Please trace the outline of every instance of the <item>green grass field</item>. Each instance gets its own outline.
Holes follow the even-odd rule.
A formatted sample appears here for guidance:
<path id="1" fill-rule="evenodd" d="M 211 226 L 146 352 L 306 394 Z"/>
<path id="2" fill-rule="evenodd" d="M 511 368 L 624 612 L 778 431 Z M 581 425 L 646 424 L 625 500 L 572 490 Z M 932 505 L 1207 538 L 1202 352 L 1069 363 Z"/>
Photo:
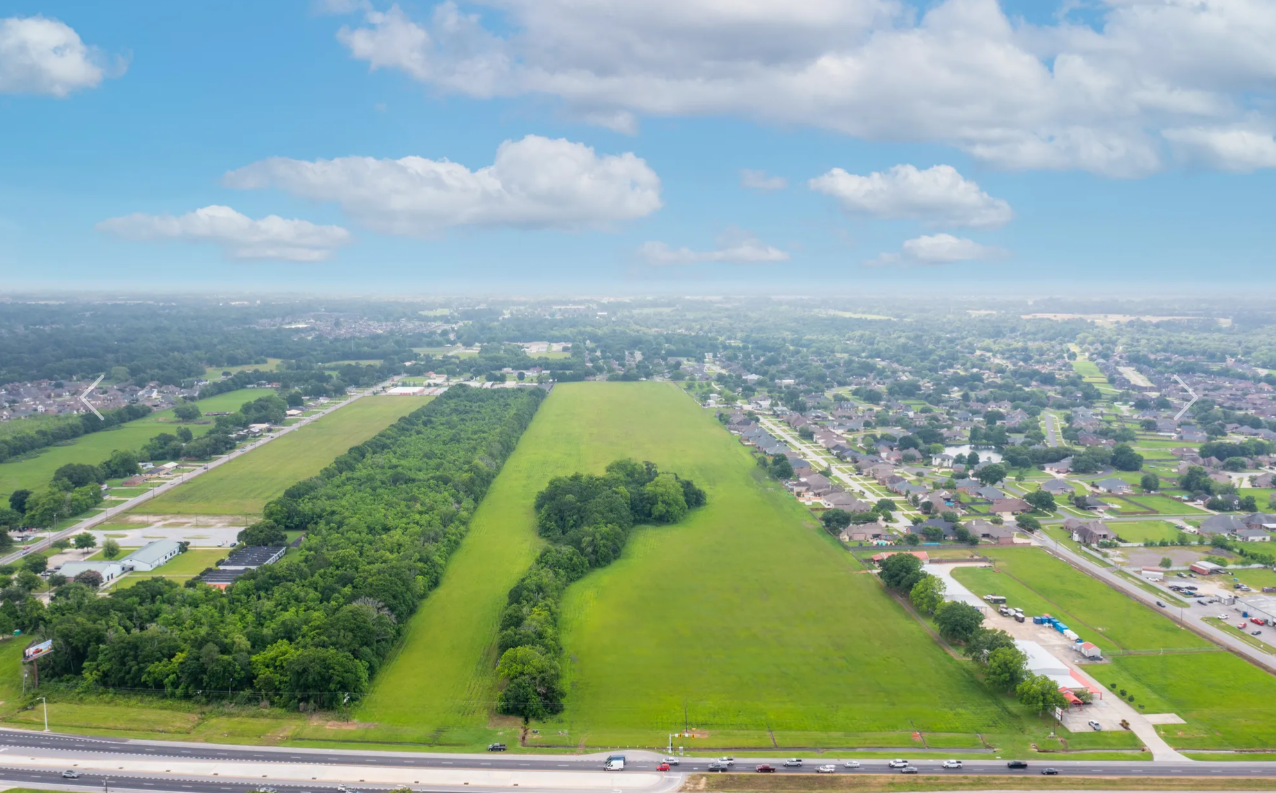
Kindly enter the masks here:
<path id="1" fill-rule="evenodd" d="M 1173 524 L 1166 521 L 1152 520 L 1145 521 L 1113 521 L 1108 524 L 1118 535 L 1121 539 L 1127 542 L 1141 543 L 1164 540 L 1173 540 L 1177 537 L 1181 530 Z"/>
<path id="2" fill-rule="evenodd" d="M 1193 506 L 1162 495 L 1133 495 L 1124 497 L 1129 501 L 1161 514 L 1176 515 L 1207 515 L 1205 511 Z"/>
<path id="3" fill-rule="evenodd" d="M 366 440 L 396 420 L 427 403 L 430 397 L 364 397 L 341 409 L 218 468 L 206 473 L 146 504 L 143 509 L 150 514 L 255 514 L 260 512 L 266 503 L 296 482 L 316 474 L 349 448 Z"/>
<path id="4" fill-rule="evenodd" d="M 814 525 L 806 511 L 759 471 L 744 448 L 672 384 L 559 384 L 545 404 L 478 511 L 470 533 L 438 588 L 416 616 L 404 647 L 378 681 L 357 718 L 371 725 L 354 736 L 324 729 L 329 740 L 402 740 L 409 736 L 441 744 L 473 745 L 514 727 L 492 719 L 495 627 L 507 593 L 538 548 L 531 503 L 550 476 L 581 471 L 598 472 L 619 456 L 650 460 L 705 486 L 710 503 L 679 525 L 637 530 L 622 559 L 573 586 L 564 601 L 563 632 L 570 690 L 565 715 L 540 727 L 532 745 L 664 745 L 668 732 L 689 723 L 705 735 L 687 742 L 704 747 L 781 745 L 909 745 L 913 729 L 960 734 L 1018 732 L 1022 725 L 1013 703 L 989 695 L 964 664 L 949 657 L 852 559 Z M 312 727 L 298 737 L 320 737 Z"/>
<path id="5" fill-rule="evenodd" d="M 118 581 L 113 588 L 118 589 L 128 588 L 146 579 L 156 577 L 168 578 L 179 584 L 203 572 L 206 568 L 213 567 L 216 561 L 227 556 L 230 549 L 195 549 L 190 549 L 153 571 L 129 573 Z"/>
<path id="6" fill-rule="evenodd" d="M 69 443 L 40 450 L 31 458 L 8 461 L 0 465 L 0 494 L 6 495 L 19 488 L 37 490 L 48 486 L 56 469 L 68 463 L 97 464 L 107 459 L 115 449 L 138 449 L 148 440 L 162 432 L 174 432 L 177 426 L 184 426 L 174 418 L 171 410 L 163 410 L 112 429 L 82 436 Z M 219 395 L 197 403 L 205 412 L 235 410 L 244 403 L 269 392 L 252 389 L 244 389 Z M 205 433 L 212 427 L 211 421 L 207 424 L 185 424 L 196 437 Z"/>
<path id="7" fill-rule="evenodd" d="M 220 378 L 224 372 L 237 373 L 241 371 L 258 370 L 265 372 L 271 372 L 275 370 L 281 360 L 277 358 L 268 358 L 266 364 L 252 364 L 237 366 L 213 367 L 208 367 L 205 371 L 205 378 L 212 379 Z"/>
<path id="8" fill-rule="evenodd" d="M 978 595 L 995 594 L 1007 596 L 1011 604 L 1022 608 L 1030 615 L 1048 613 L 1062 620 L 1083 638 L 1100 646 L 1106 654 L 1116 650 L 1207 649 L 1213 645 L 1160 614 L 1039 549 L 993 547 L 981 550 L 996 561 L 997 569 L 961 568 L 954 571 L 955 577 Z"/>

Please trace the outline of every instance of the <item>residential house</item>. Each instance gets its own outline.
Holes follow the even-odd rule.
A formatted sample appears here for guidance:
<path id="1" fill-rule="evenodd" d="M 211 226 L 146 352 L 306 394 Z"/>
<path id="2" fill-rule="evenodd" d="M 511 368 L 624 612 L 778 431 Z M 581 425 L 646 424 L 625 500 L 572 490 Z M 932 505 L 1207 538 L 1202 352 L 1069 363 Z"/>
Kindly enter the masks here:
<path id="1" fill-rule="evenodd" d="M 861 513 L 870 511 L 874 505 L 860 500 L 853 495 L 841 490 L 836 490 L 823 496 L 821 500 L 825 506 L 831 509 L 839 509 L 853 513 Z"/>
<path id="2" fill-rule="evenodd" d="M 1072 502 L 1076 506 L 1081 509 L 1090 511 L 1107 509 L 1109 504 L 1092 495 L 1084 495 L 1079 502 Z"/>
<path id="3" fill-rule="evenodd" d="M 1228 514 L 1217 514 L 1204 519 L 1199 526 L 1199 533 L 1203 535 L 1214 536 L 1218 535 L 1225 536 L 1233 535 L 1249 527 L 1236 515 Z"/>
<path id="4" fill-rule="evenodd" d="M 943 539 L 950 540 L 955 539 L 956 524 L 937 518 L 932 518 L 922 523 L 913 525 L 908 528 L 908 533 L 924 537 L 926 528 L 931 528 L 932 534 L 936 528 L 943 533 Z"/>
<path id="5" fill-rule="evenodd" d="M 1133 488 L 1129 483 L 1121 479 L 1113 477 L 1095 481 L 1094 485 L 1103 492 L 1118 494 L 1130 492 Z"/>
<path id="6" fill-rule="evenodd" d="M 1104 522 L 1097 520 L 1084 521 L 1076 518 L 1067 518 L 1064 523 L 1064 529 L 1070 533 L 1074 541 L 1088 545 L 1093 545 L 1103 541 L 1113 540 L 1115 535 Z"/>
<path id="7" fill-rule="evenodd" d="M 1032 506 L 1022 499 L 1014 498 L 1007 499 L 998 499 L 993 501 L 989 511 L 993 514 L 1018 514 L 1032 511 Z"/>
<path id="8" fill-rule="evenodd" d="M 983 520 L 974 520 L 966 523 L 966 528 L 973 534 L 979 536 L 981 540 L 1000 545 L 1013 545 L 1016 532 L 1014 528 L 1006 525 L 999 525 Z"/>
<path id="9" fill-rule="evenodd" d="M 1070 496 L 1075 493 L 1075 488 L 1071 483 L 1061 479 L 1050 479 L 1040 485 L 1039 489 L 1051 493 L 1055 495 Z"/>
<path id="10" fill-rule="evenodd" d="M 1257 528 L 1247 527 L 1236 532 L 1234 536 L 1240 541 L 1249 542 L 1266 542 L 1271 540 L 1271 536 L 1269 532 L 1261 528 Z"/>
<path id="11" fill-rule="evenodd" d="M 1241 520 L 1247 527 L 1271 530 L 1276 530 L 1276 514 L 1254 513 L 1243 516 Z"/>
<path id="12" fill-rule="evenodd" d="M 1006 497 L 1004 492 L 994 487 L 982 487 L 973 491 L 971 495 L 987 501 L 995 501 Z"/>
<path id="13" fill-rule="evenodd" d="M 1072 458 L 1068 457 L 1061 460 L 1044 464 L 1043 469 L 1048 472 L 1057 473 L 1069 473 L 1071 470 Z"/>

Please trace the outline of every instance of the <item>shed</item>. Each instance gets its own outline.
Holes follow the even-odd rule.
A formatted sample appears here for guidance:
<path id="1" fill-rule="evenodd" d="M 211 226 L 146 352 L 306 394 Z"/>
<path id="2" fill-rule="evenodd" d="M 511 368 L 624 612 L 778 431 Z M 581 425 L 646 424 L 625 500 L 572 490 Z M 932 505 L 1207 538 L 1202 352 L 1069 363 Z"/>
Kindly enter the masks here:
<path id="1" fill-rule="evenodd" d="M 1188 567 L 1191 571 L 1201 575 L 1210 575 L 1224 571 L 1223 567 L 1215 563 L 1201 560 L 1193 563 Z"/>

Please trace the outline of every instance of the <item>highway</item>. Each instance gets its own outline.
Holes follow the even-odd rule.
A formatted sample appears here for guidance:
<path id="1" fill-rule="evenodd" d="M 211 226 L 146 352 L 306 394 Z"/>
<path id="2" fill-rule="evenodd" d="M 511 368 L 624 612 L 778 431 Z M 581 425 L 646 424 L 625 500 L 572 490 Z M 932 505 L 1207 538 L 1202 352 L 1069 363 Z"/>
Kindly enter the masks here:
<path id="1" fill-rule="evenodd" d="M 18 550 L 0 559 L 0 564 L 12 564 L 26 556 L 44 549 L 59 539 L 67 538 L 107 521 L 111 518 L 139 507 L 148 501 L 173 489 L 208 471 L 212 470 L 268 443 L 324 417 L 381 388 L 391 385 L 397 380 L 397 376 L 383 383 L 355 393 L 344 400 L 328 407 L 321 411 L 259 438 L 201 466 L 197 469 L 182 475 L 121 504 L 107 508 L 65 529 L 28 544 L 20 546 Z"/>
<path id="2" fill-rule="evenodd" d="M 87 789 L 119 788 L 220 793 L 240 791 L 264 785 L 287 790 L 328 791 L 343 783 L 370 790 L 383 790 L 396 786 L 395 779 L 417 790 L 484 787 L 485 778 L 494 786 L 509 787 L 511 778 L 524 790 L 537 790 L 539 778 L 546 789 L 673 791 L 688 773 L 707 772 L 712 758 L 684 758 L 669 772 L 656 772 L 659 754 L 628 750 L 625 772 L 606 774 L 601 770 L 607 752 L 585 756 L 557 756 L 498 753 L 474 755 L 242 746 L 100 738 L 0 729 L 0 780 L 12 783 L 40 783 Z M 962 769 L 944 769 L 942 755 L 921 759 L 900 754 L 922 773 L 950 775 L 1040 775 L 1043 768 L 1054 767 L 1064 776 L 1121 777 L 1276 778 L 1276 762 L 1156 762 L 1148 760 L 1098 761 L 1027 758 L 1028 769 L 1008 769 L 1006 759 L 966 760 Z M 774 765 L 778 774 L 812 774 L 821 763 L 836 764 L 836 774 L 895 774 L 884 759 L 860 760 L 859 768 L 846 768 L 843 756 L 804 760 L 801 767 L 783 767 L 784 757 L 736 757 L 731 771 L 751 774 L 759 763 Z M 74 766 L 82 777 L 64 781 L 61 772 Z"/>

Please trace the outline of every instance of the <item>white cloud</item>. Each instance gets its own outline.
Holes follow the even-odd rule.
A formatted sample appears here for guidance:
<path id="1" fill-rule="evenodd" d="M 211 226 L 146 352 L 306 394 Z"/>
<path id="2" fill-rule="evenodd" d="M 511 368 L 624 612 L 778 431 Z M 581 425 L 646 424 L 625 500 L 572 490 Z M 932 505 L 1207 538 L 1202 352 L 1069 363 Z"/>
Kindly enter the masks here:
<path id="1" fill-rule="evenodd" d="M 646 263 L 656 266 L 681 266 L 717 262 L 740 264 L 771 264 L 790 260 L 790 253 L 766 244 L 744 231 L 726 236 L 721 242 L 721 247 L 707 251 L 695 251 L 685 247 L 673 249 L 663 242 L 650 241 L 643 244 L 638 251 L 639 255 Z"/>
<path id="2" fill-rule="evenodd" d="M 314 162 L 272 157 L 228 173 L 224 180 L 228 186 L 245 189 L 278 188 L 310 200 L 338 202 L 351 215 L 373 230 L 394 234 L 427 236 L 455 226 L 505 226 L 560 229 L 607 228 L 617 222 L 645 217 L 661 208 L 660 179 L 643 160 L 632 153 L 600 156 L 584 144 L 530 135 L 518 141 L 506 141 L 499 146 L 493 164 L 473 171 L 458 163 L 412 156 L 394 160 L 354 156 Z"/>
<path id="3" fill-rule="evenodd" d="M 1009 256 L 1009 252 L 1001 248 L 979 244 L 970 239 L 960 238 L 944 233 L 935 235 L 923 236 L 903 242 L 901 254 L 883 254 L 876 259 L 866 262 L 866 266 L 901 266 L 950 264 L 966 261 L 990 261 L 1003 259 Z"/>
<path id="4" fill-rule="evenodd" d="M 741 169 L 741 183 L 744 188 L 762 191 L 773 191 L 782 190 L 787 187 L 787 179 L 777 176 L 773 177 L 769 176 L 763 170 Z"/>
<path id="5" fill-rule="evenodd" d="M 991 228 L 1002 226 L 1013 218 L 1013 211 L 1006 201 L 992 197 L 980 189 L 977 183 L 966 179 L 952 166 L 939 165 L 923 170 L 906 164 L 895 166 L 886 172 L 874 172 L 867 176 L 851 174 L 840 168 L 835 168 L 807 183 L 812 190 L 837 198 L 848 213 L 860 213 L 882 219 L 914 219 L 937 225 Z"/>
<path id="6" fill-rule="evenodd" d="M 351 234 L 342 227 L 317 225 L 303 220 L 288 220 L 272 214 L 256 221 L 226 206 L 212 205 L 180 216 L 136 214 L 105 220 L 96 225 L 97 230 L 133 240 L 176 240 L 194 242 L 210 242 L 221 246 L 228 257 L 235 259 L 276 259 L 300 262 L 314 262 L 330 258 L 336 249 L 351 242 Z"/>
<path id="7" fill-rule="evenodd" d="M 41 94 L 63 97 L 78 89 L 96 87 L 108 75 L 104 60 L 97 49 L 84 44 L 75 30 L 59 20 L 38 16 L 0 18 L 0 93 L 21 94 Z M 123 61 L 116 63 L 114 71 L 123 72 Z"/>
<path id="8" fill-rule="evenodd" d="M 1185 159 L 1225 171 L 1247 173 L 1262 168 L 1276 167 L 1276 141 L 1270 133 L 1240 128 L 1205 128 L 1197 127 L 1166 130 L 1163 134 L 1165 138 L 1173 143 Z"/>
<path id="9" fill-rule="evenodd" d="M 378 69 L 397 69 L 443 92 L 477 96 L 548 96 L 560 99 L 575 116 L 632 130 L 638 116 L 738 115 L 771 123 L 817 127 L 871 140 L 936 142 L 951 145 L 1002 168 L 1081 169 L 1119 177 L 1141 176 L 1163 167 L 1164 129 L 1226 126 L 1276 107 L 1276 4 L 1268 0 L 1101 0 L 1097 26 L 1072 22 L 1065 12 L 1045 26 L 1009 19 L 997 0 L 938 0 L 922 12 L 903 0 L 644 0 L 484 0 L 480 7 L 493 12 L 491 21 L 463 12 L 450 0 L 437 6 L 427 22 L 416 22 L 396 6 L 367 13 L 363 23 L 338 34 L 352 55 Z"/>

